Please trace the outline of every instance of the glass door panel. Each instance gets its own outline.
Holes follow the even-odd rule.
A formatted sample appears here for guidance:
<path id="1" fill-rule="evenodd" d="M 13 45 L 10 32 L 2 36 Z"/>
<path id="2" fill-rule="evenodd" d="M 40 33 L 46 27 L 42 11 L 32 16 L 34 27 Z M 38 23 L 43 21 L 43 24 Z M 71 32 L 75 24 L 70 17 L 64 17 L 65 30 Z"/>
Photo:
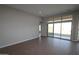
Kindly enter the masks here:
<path id="1" fill-rule="evenodd" d="M 53 36 L 53 24 L 48 24 L 48 36 Z"/>
<path id="2" fill-rule="evenodd" d="M 60 39 L 60 35 L 61 23 L 54 23 L 54 37 L 59 37 Z"/>
<path id="3" fill-rule="evenodd" d="M 61 38 L 68 39 L 70 39 L 71 35 L 71 22 L 64 22 L 62 23 L 61 34 Z"/>

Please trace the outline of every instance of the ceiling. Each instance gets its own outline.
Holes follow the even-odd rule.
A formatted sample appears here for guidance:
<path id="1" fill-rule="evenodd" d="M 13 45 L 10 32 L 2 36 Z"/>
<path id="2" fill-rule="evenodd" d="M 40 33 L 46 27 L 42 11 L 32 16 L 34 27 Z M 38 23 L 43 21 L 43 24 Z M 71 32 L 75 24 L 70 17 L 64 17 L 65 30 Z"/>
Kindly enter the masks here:
<path id="1" fill-rule="evenodd" d="M 79 5 L 77 4 L 8 4 L 10 5 L 6 5 L 20 10 L 33 14 L 34 15 L 43 17 L 48 16 L 54 15 L 62 13 L 69 11 L 73 11 L 79 8 Z"/>

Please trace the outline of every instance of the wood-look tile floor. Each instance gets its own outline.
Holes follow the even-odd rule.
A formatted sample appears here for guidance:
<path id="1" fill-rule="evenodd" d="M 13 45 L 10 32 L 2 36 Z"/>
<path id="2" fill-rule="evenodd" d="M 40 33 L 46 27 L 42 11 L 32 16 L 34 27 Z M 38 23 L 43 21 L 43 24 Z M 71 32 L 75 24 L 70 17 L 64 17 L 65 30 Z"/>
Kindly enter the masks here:
<path id="1" fill-rule="evenodd" d="M 0 54 L 4 54 L 15 55 L 78 55 L 79 53 L 79 42 L 74 42 L 60 39 L 47 37 L 41 37 L 37 39 L 35 39 L 28 41 L 15 45 L 7 47 L 0 49 Z"/>

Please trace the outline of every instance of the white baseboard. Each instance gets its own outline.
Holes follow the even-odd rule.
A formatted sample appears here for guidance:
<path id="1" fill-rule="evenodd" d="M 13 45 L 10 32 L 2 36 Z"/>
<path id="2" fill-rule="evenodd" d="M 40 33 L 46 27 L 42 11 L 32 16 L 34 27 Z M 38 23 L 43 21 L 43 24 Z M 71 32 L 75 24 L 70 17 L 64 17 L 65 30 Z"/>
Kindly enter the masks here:
<path id="1" fill-rule="evenodd" d="M 0 46 L 0 48 L 2 48 L 14 45 L 27 41 L 37 38 L 39 37 L 33 37 L 35 38 L 24 40 L 12 43 L 2 46 Z"/>

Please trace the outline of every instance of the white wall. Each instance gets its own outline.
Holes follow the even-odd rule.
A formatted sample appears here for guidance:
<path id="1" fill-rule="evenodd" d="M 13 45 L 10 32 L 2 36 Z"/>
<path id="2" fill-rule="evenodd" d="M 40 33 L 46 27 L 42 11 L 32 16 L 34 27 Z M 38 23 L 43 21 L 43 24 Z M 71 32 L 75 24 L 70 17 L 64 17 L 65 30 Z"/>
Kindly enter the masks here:
<path id="1" fill-rule="evenodd" d="M 79 22 L 79 18 L 78 14 L 79 16 L 79 12 L 75 12 L 74 14 L 73 12 L 73 16 L 72 25 L 72 30 L 71 37 L 72 41 L 79 41 L 78 36 L 78 29 L 79 25 L 78 27 Z"/>
<path id="2" fill-rule="evenodd" d="M 73 16 L 72 21 L 72 28 L 71 35 L 71 39 L 72 41 L 76 41 L 77 39 L 77 17 L 76 16 L 78 15 L 74 14 L 71 16 Z"/>
<path id="3" fill-rule="evenodd" d="M 0 47 L 3 47 L 15 44 L 25 41 L 36 38 L 39 36 L 39 23 L 41 19 L 42 18 L 38 17 L 28 14 L 25 12 L 19 11 L 21 10 L 16 10 L 16 9 L 5 6 L 0 6 Z"/>

